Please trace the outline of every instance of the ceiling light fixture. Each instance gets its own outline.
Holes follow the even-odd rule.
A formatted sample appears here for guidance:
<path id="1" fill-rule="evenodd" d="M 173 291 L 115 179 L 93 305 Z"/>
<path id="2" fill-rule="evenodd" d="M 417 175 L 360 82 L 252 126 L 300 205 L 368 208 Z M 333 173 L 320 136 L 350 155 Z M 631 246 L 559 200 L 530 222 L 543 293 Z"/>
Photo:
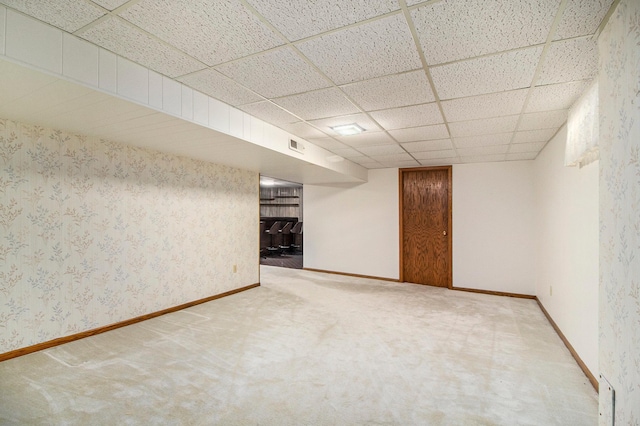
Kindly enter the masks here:
<path id="1" fill-rule="evenodd" d="M 260 184 L 264 186 L 273 186 L 275 185 L 275 181 L 273 179 L 265 178 L 261 178 L 260 180 Z"/>
<path id="2" fill-rule="evenodd" d="M 365 129 L 354 123 L 329 127 L 337 133 L 343 136 L 348 136 L 357 134 L 362 133 Z"/>

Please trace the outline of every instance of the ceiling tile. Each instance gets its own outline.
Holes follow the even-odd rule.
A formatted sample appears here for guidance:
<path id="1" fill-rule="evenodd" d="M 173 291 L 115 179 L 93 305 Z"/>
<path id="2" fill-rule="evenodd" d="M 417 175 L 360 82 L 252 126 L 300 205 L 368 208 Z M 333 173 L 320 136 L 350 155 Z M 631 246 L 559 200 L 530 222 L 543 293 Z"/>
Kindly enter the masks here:
<path id="1" fill-rule="evenodd" d="M 503 154 L 497 154 L 493 155 L 481 155 L 473 156 L 461 157 L 461 163 L 471 163 L 494 162 L 499 162 L 504 160 L 506 156 Z"/>
<path id="2" fill-rule="evenodd" d="M 335 149 L 331 151 L 334 152 L 334 153 L 345 158 L 349 159 L 353 158 L 362 157 L 363 155 L 362 153 L 352 148 L 344 148 L 342 149 Z"/>
<path id="3" fill-rule="evenodd" d="M 272 124 L 277 125 L 285 123 L 291 123 L 299 121 L 300 119 L 290 114 L 268 101 L 262 101 L 254 103 L 240 106 L 238 108 L 253 116 Z"/>
<path id="4" fill-rule="evenodd" d="M 373 118 L 384 128 L 388 130 L 429 125 L 443 123 L 442 115 L 436 103 L 418 105 L 378 111 L 370 113 Z"/>
<path id="5" fill-rule="evenodd" d="M 283 48 L 242 59 L 216 67 L 220 72 L 268 98 L 280 97 L 327 87 L 331 86 L 329 82 L 309 64 L 290 48 Z"/>
<path id="6" fill-rule="evenodd" d="M 568 0 L 567 4 L 557 28 L 554 40 L 579 36 L 584 35 L 593 34 L 596 30 L 612 4 L 614 0 Z"/>
<path id="7" fill-rule="evenodd" d="M 373 162 L 375 163 L 368 163 L 362 167 L 366 167 L 368 169 L 379 169 L 388 168 L 391 166 L 387 166 L 377 162 Z"/>
<path id="8" fill-rule="evenodd" d="M 118 7 L 129 1 L 130 0 L 91 0 L 95 3 L 107 9 L 112 11 Z"/>
<path id="9" fill-rule="evenodd" d="M 539 46 L 520 50 L 497 54 L 430 68 L 431 73 L 437 93 L 442 100 L 496 92 L 501 92 L 530 86 L 543 49 Z"/>
<path id="10" fill-rule="evenodd" d="M 364 155 L 360 153 L 359 155 L 351 157 L 348 159 L 351 161 L 359 163 L 360 162 L 375 162 L 368 157 L 369 156 L 364 156 Z M 350 149 L 352 148 L 348 148 L 346 149 Z"/>
<path id="11" fill-rule="evenodd" d="M 540 1 L 536 0 L 469 0 L 463 1 L 445 0 L 417 8 L 410 12 L 428 64 L 433 65 L 538 44 L 545 42 L 561 0 Z"/>
<path id="12" fill-rule="evenodd" d="M 439 140 L 424 141 L 405 143 L 401 144 L 408 152 L 412 153 L 428 151 L 441 150 L 448 150 L 453 149 L 453 145 L 451 139 L 443 139 Z"/>
<path id="13" fill-rule="evenodd" d="M 335 135 L 339 135 L 330 128 L 340 125 L 356 123 L 367 132 L 373 131 L 373 132 L 381 130 L 379 126 L 372 120 L 364 114 L 351 114 L 353 115 L 348 115 L 323 119 L 310 121 L 310 123 L 329 134 Z"/>
<path id="14" fill-rule="evenodd" d="M 224 102 L 235 106 L 259 101 L 263 99 L 255 94 L 214 70 L 207 69 L 178 79 L 180 81 L 189 86 Z"/>
<path id="15" fill-rule="evenodd" d="M 538 156 L 539 152 L 529 152 L 525 153 L 508 153 L 505 160 L 508 161 L 516 161 L 533 160 Z"/>
<path id="16" fill-rule="evenodd" d="M 524 112 L 532 112 L 568 109 L 588 86 L 591 83 L 587 81 L 574 82 L 557 84 L 536 87 L 532 89 L 532 92 L 527 106 Z"/>
<path id="17" fill-rule="evenodd" d="M 79 29 L 104 15 L 104 11 L 98 7 L 87 2 L 74 0 L 2 0 L 1 3 L 20 11 L 68 32 L 73 32 Z"/>
<path id="18" fill-rule="evenodd" d="M 429 160 L 447 158 L 452 158 L 457 156 L 455 150 L 441 150 L 437 151 L 428 151 L 416 153 L 412 154 L 416 159 L 421 161 L 424 160 Z"/>
<path id="19" fill-rule="evenodd" d="M 215 1 L 199 0 L 143 0 L 124 11 L 121 16 L 143 29 L 209 65 L 219 64 L 281 45 L 283 41 L 243 5 L 240 0 Z"/>
<path id="20" fill-rule="evenodd" d="M 276 28 L 291 41 L 297 40 L 372 18 L 399 9 L 398 5 L 396 0 L 353 0 L 346 2 L 342 0 L 330 0 L 298 1 L 288 2 L 280 0 L 247 0 L 253 7 Z"/>
<path id="21" fill-rule="evenodd" d="M 429 126 L 411 127 L 406 129 L 390 130 L 389 133 L 399 142 L 405 142 L 426 141 L 436 139 L 442 139 L 450 137 L 446 126 L 443 124 L 437 124 L 433 126 Z"/>
<path id="22" fill-rule="evenodd" d="M 520 131 L 516 132 L 512 143 L 542 142 L 546 142 L 554 136 L 558 129 L 556 128 L 549 129 L 534 130 L 524 131 Z"/>
<path id="23" fill-rule="evenodd" d="M 472 97 L 449 100 L 441 103 L 447 120 L 452 121 L 463 121 L 502 116 L 518 114 L 521 112 L 527 93 L 528 89 L 520 89 L 512 91 L 482 95 Z"/>
<path id="24" fill-rule="evenodd" d="M 448 138 L 449 136 L 446 125 L 442 124 L 416 127 L 388 131 L 397 141 L 402 143 L 405 142 L 422 141 Z"/>
<path id="25" fill-rule="evenodd" d="M 381 167 L 382 165 L 374 160 L 373 160 L 369 157 L 363 156 L 361 157 L 355 157 L 350 159 L 350 161 L 352 161 L 365 167 L 371 168 L 372 167 Z"/>
<path id="26" fill-rule="evenodd" d="M 339 140 L 348 145 L 354 147 L 358 147 L 380 145 L 386 145 L 395 143 L 391 137 L 385 132 L 365 132 L 355 135 L 338 137 Z"/>
<path id="27" fill-rule="evenodd" d="M 566 122 L 567 118 L 568 110 L 558 110 L 556 111 L 548 111 L 524 114 L 521 116 L 520 123 L 517 130 L 531 130 L 549 128 L 558 128 Z"/>
<path id="28" fill-rule="evenodd" d="M 330 137 L 325 137 L 323 138 L 311 138 L 307 140 L 315 145 L 333 152 L 334 150 L 341 149 L 346 149 L 350 147 Z"/>
<path id="29" fill-rule="evenodd" d="M 472 136 L 468 137 L 454 138 L 454 143 L 457 148 L 465 148 L 486 146 L 497 145 L 505 145 L 510 143 L 513 133 L 500 133 L 502 134 Z"/>
<path id="30" fill-rule="evenodd" d="M 335 117 L 343 115 L 356 113 L 358 110 L 344 95 L 338 88 L 329 88 L 281 98 L 274 99 L 275 102 L 305 120 L 311 120 L 329 117 Z"/>
<path id="31" fill-rule="evenodd" d="M 450 122 L 449 126 L 452 136 L 456 137 L 460 137 L 478 135 L 503 133 L 515 131 L 519 115 L 517 115 L 498 117 L 467 121 L 455 122 Z"/>
<path id="32" fill-rule="evenodd" d="M 421 64 L 410 32 L 402 13 L 358 26 L 331 33 L 299 44 L 296 46 L 338 85 L 420 68 Z"/>
<path id="33" fill-rule="evenodd" d="M 162 43 L 122 20 L 118 18 L 109 18 L 81 33 L 81 37 L 111 51 L 169 77 L 174 77 L 190 73 L 205 68 L 205 65 L 185 54 Z"/>
<path id="34" fill-rule="evenodd" d="M 546 141 L 542 142 L 518 143 L 513 143 L 510 147 L 509 154 L 518 153 L 525 153 L 538 152 L 545 146 L 547 142 Z"/>
<path id="35" fill-rule="evenodd" d="M 432 159 L 424 160 L 420 160 L 420 164 L 423 166 L 434 166 L 451 165 L 460 163 L 460 161 L 459 157 L 451 157 L 449 158 Z"/>
<path id="36" fill-rule="evenodd" d="M 399 153 L 397 154 L 382 155 L 376 156 L 371 156 L 372 159 L 381 163 L 385 163 L 403 161 L 410 161 L 414 159 L 408 154 L 406 153 Z"/>
<path id="37" fill-rule="evenodd" d="M 471 157 L 489 155 L 506 154 L 506 153 L 510 145 L 495 145 L 493 146 L 488 146 L 468 148 L 458 148 L 458 154 L 462 157 Z"/>
<path id="38" fill-rule="evenodd" d="M 401 160 L 399 161 L 386 161 L 382 163 L 385 168 L 398 168 L 417 167 L 421 165 L 418 161 L 414 160 Z"/>
<path id="39" fill-rule="evenodd" d="M 388 144 L 390 145 L 365 146 L 358 148 L 360 152 L 364 153 L 364 154 L 372 157 L 377 156 L 397 154 L 401 154 L 406 152 L 397 144 Z"/>
<path id="40" fill-rule="evenodd" d="M 360 105 L 365 111 L 369 111 L 393 108 L 403 106 L 434 102 L 435 98 L 431 89 L 424 71 L 419 70 L 410 72 L 387 76 L 365 81 L 349 84 L 341 87 L 341 89 Z"/>
<path id="41" fill-rule="evenodd" d="M 598 53 L 596 42 L 594 38 L 588 38 L 574 39 L 559 41 L 552 43 L 545 59 L 543 68 L 539 78 L 537 84 L 542 85 L 572 81 L 591 79 L 595 77 L 597 73 Z"/>
<path id="42" fill-rule="evenodd" d="M 326 135 L 312 126 L 304 122 L 293 123 L 281 124 L 280 127 L 285 130 L 295 135 L 306 139 L 311 138 L 319 138 L 326 137 Z"/>

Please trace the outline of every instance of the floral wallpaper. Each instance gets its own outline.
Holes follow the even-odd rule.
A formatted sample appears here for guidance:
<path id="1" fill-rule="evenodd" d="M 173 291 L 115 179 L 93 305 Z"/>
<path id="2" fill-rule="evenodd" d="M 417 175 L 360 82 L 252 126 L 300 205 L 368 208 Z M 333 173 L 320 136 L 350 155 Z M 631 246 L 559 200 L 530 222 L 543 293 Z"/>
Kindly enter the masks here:
<path id="1" fill-rule="evenodd" d="M 615 424 L 640 425 L 640 2 L 636 0 L 622 0 L 617 7 L 599 38 L 600 158 L 600 371 L 615 389 Z M 601 410 L 606 412 L 609 408 L 606 393 L 601 391 Z M 601 424 L 606 424 L 610 419 L 601 418 Z"/>
<path id="2" fill-rule="evenodd" d="M 259 184 L 257 173 L 245 171 L 51 129 L 0 119 L 0 353 L 103 326 L 259 282 L 258 249 Z"/>

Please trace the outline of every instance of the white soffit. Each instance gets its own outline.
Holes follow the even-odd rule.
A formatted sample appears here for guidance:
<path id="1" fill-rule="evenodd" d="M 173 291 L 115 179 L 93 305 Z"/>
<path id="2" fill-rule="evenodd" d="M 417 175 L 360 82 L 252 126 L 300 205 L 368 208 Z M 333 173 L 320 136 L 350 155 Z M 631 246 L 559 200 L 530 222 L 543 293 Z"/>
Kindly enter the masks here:
<path id="1" fill-rule="evenodd" d="M 64 80 L 59 79 L 5 60 L 0 61 L 0 116 L 12 120 L 53 127 L 63 130 L 151 149 L 258 172 L 304 183 L 359 182 L 359 178 L 262 146 L 144 106 Z M 7 77 L 20 75 L 21 84 L 15 84 L 14 80 Z M 282 152 L 289 151 L 284 148 L 287 138 L 282 138 Z M 109 117 L 108 125 L 102 120 L 105 116 Z M 345 167 L 351 167 L 343 161 Z"/>
<path id="2" fill-rule="evenodd" d="M 171 77 L 181 76 L 205 68 L 204 64 L 182 52 L 158 41 L 130 24 L 118 18 L 107 18 L 107 19 L 90 28 L 81 34 L 81 37 L 97 45 L 114 52 L 144 66 Z"/>

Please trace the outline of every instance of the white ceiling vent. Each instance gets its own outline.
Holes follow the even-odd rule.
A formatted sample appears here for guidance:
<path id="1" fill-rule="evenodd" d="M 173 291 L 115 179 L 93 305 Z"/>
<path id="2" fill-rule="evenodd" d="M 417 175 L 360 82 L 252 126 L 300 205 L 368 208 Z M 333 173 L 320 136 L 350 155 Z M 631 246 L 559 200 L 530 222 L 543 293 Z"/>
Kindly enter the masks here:
<path id="1" fill-rule="evenodd" d="M 292 139 L 290 139 L 289 142 L 289 147 L 290 149 L 300 153 L 304 153 L 304 145 L 303 145 L 299 142 L 296 141 Z"/>

